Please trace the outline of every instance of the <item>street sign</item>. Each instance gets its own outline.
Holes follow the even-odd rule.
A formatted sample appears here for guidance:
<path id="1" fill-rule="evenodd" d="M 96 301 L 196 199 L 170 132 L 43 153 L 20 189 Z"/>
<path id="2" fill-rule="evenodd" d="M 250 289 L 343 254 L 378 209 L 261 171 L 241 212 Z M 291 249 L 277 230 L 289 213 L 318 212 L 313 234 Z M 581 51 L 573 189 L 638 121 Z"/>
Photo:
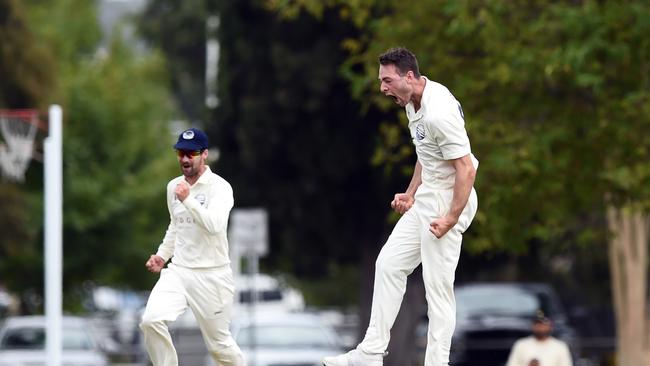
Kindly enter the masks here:
<path id="1" fill-rule="evenodd" d="M 230 215 L 229 234 L 229 241 L 231 246 L 239 253 L 245 255 L 250 254 L 254 254 L 258 256 L 265 256 L 268 252 L 268 215 L 266 210 L 261 208 L 254 208 L 250 209 L 233 209 Z"/>

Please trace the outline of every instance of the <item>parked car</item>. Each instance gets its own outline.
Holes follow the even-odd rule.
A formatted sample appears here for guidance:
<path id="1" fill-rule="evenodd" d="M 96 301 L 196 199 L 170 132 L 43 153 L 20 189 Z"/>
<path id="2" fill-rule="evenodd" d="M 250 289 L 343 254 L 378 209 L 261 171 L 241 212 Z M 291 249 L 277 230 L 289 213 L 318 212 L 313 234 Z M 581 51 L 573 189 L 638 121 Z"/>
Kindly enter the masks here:
<path id="1" fill-rule="evenodd" d="M 46 365 L 45 338 L 45 316 L 23 316 L 21 317 L 10 317 L 5 320 L 0 331 L 0 366 L 28 366 Z M 100 349 L 90 329 L 90 324 L 86 319 L 78 317 L 64 316 L 62 323 L 62 362 L 64 366 L 109 366 L 107 358 Z"/>
<path id="2" fill-rule="evenodd" d="M 249 366 L 321 366 L 323 356 L 335 355 L 343 352 L 336 333 L 333 327 L 323 321 L 321 317 L 315 314 L 291 312 L 293 313 L 272 313 L 260 314 L 253 319 L 246 317 L 234 319 L 232 326 L 235 339 L 245 355 Z"/>
<path id="3" fill-rule="evenodd" d="M 258 274 L 254 276 L 248 275 L 241 275 L 235 278 L 236 284 L 236 289 L 235 312 L 239 312 L 248 311 L 253 299 L 253 288 L 257 290 L 256 307 L 258 311 L 271 312 L 302 311 L 305 307 L 304 299 L 302 295 L 298 290 L 286 285 L 277 278 L 264 274 Z"/>
<path id="4" fill-rule="evenodd" d="M 254 276 L 246 275 L 242 275 L 235 277 L 235 295 L 232 313 L 232 317 L 247 316 L 252 310 L 256 313 L 279 313 L 299 311 L 304 310 L 305 306 L 303 295 L 296 289 L 283 284 L 279 279 L 266 274 L 258 274 Z M 187 328 L 197 328 L 198 326 L 192 311 L 188 308 L 176 321 L 170 324 L 170 329 Z M 252 308 L 253 288 L 257 291 L 255 304 Z"/>
<path id="5" fill-rule="evenodd" d="M 6 316 L 9 312 L 9 310 L 12 304 L 12 299 L 9 293 L 5 291 L 1 286 L 0 288 L 0 319 Z"/>
<path id="6" fill-rule="evenodd" d="M 505 364 L 514 343 L 517 339 L 531 335 L 532 320 L 540 310 L 554 322 L 554 336 L 567 342 L 574 353 L 576 352 L 575 332 L 567 322 L 567 316 L 556 293 L 551 286 L 545 284 L 529 283 L 476 283 L 458 286 L 455 291 L 457 306 L 457 322 L 452 344 L 450 363 L 456 365 L 501 366 Z M 426 328 L 424 334 L 426 338 Z"/>
<path id="7" fill-rule="evenodd" d="M 95 335 L 104 351 L 111 361 L 137 363 L 146 360 L 146 352 L 144 347 L 142 335 L 138 326 L 147 298 L 148 293 L 127 289 L 104 286 L 88 286 L 88 296 L 85 300 L 86 309 L 89 313 L 89 318 L 95 330 Z"/>

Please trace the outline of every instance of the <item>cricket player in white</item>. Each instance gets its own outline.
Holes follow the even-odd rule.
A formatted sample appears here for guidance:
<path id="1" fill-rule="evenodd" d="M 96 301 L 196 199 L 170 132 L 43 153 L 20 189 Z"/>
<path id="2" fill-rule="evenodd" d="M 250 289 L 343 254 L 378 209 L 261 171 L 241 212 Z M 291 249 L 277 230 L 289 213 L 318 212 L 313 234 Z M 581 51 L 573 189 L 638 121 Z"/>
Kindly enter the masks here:
<path id="1" fill-rule="evenodd" d="M 173 321 L 189 307 L 194 314 L 209 352 L 219 366 L 245 366 L 244 356 L 229 332 L 231 310 L 234 296 L 234 283 L 228 255 L 227 226 L 229 214 L 234 202 L 232 189 L 228 182 L 213 172 L 205 163 L 208 156 L 208 141 L 205 132 L 193 128 L 182 132 L 175 146 L 183 175 L 170 181 L 167 187 L 167 204 L 170 215 L 170 224 L 156 254 L 151 255 L 145 266 L 154 273 L 160 272 L 160 277 L 149 297 L 140 327 L 144 334 L 145 345 L 154 366 L 177 366 L 179 361 L 168 330 L 168 323 Z M 167 268 L 162 268 L 170 257 L 171 261 Z"/>
<path id="2" fill-rule="evenodd" d="M 379 76 L 381 92 L 393 98 L 398 105 L 405 107 L 417 158 L 413 176 L 406 192 L 396 194 L 390 206 L 402 215 L 377 258 L 370 323 L 363 340 L 356 349 L 342 355 L 323 358 L 325 366 L 382 366 L 384 355 L 389 343 L 391 329 L 399 310 L 406 287 L 407 278 L 421 262 L 428 306 L 429 324 L 425 366 L 448 365 L 451 340 L 455 326 L 455 299 L 453 289 L 456 267 L 460 256 L 462 235 L 472 222 L 478 206 L 476 194 L 473 187 L 478 162 L 471 153 L 470 143 L 464 125 L 464 117 L 460 104 L 446 87 L 420 75 L 415 55 L 403 48 L 395 48 L 379 56 Z"/>

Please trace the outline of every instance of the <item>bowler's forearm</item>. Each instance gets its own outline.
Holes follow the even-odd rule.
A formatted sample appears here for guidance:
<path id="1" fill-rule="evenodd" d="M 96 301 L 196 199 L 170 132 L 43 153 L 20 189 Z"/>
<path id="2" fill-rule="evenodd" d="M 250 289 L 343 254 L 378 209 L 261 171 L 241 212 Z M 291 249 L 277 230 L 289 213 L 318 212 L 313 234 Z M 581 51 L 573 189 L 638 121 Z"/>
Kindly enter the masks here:
<path id="1" fill-rule="evenodd" d="M 408 187 L 406 191 L 406 193 L 413 197 L 415 194 L 419 186 L 421 185 L 422 181 L 421 173 L 422 169 L 421 165 L 418 160 L 414 168 L 414 172 L 412 178 Z"/>
<path id="2" fill-rule="evenodd" d="M 457 220 L 462 213 L 468 201 L 475 180 L 476 170 L 473 165 L 470 156 L 468 155 L 453 162 L 456 169 L 455 184 L 454 184 L 452 201 L 448 215 Z"/>

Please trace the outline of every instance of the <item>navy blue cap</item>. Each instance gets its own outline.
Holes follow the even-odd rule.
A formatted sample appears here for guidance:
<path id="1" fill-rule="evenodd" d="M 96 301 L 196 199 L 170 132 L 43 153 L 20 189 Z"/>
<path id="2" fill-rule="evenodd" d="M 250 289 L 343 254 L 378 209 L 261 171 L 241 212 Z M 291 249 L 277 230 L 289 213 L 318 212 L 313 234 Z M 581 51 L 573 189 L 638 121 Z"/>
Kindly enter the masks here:
<path id="1" fill-rule="evenodd" d="M 174 146 L 175 149 L 182 150 L 203 150 L 208 148 L 208 139 L 206 134 L 202 131 L 196 128 L 191 128 L 184 131 L 179 135 L 177 143 Z"/>

